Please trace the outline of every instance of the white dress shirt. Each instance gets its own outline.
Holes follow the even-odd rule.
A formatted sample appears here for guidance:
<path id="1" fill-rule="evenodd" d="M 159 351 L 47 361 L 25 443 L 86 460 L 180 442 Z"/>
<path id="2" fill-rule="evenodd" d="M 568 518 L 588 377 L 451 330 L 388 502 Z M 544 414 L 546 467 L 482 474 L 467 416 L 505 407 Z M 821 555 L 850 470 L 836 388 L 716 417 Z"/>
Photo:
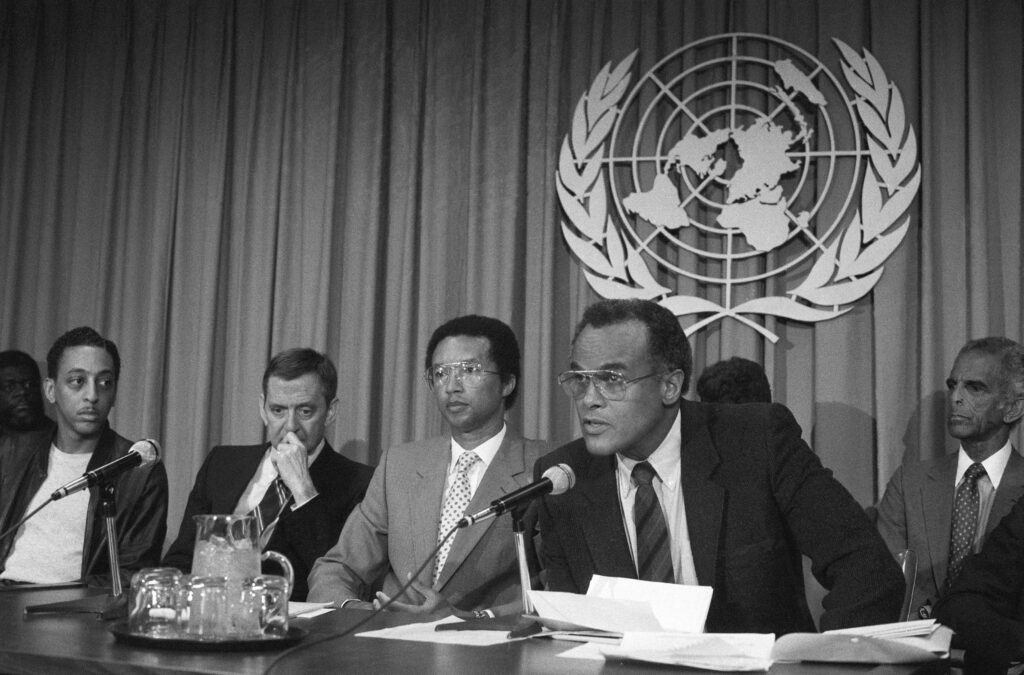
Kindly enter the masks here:
<path id="1" fill-rule="evenodd" d="M 480 457 L 481 461 L 474 464 L 468 471 L 471 495 L 474 495 L 486 472 L 496 455 L 506 435 L 507 425 L 503 424 L 500 431 L 482 444 L 472 450 Z M 441 502 L 442 508 L 456 476 L 456 469 L 459 457 L 466 451 L 453 438 L 451 442 L 451 457 L 446 477 L 444 492 Z"/>
<path id="2" fill-rule="evenodd" d="M 664 514 L 669 533 L 674 573 L 677 583 L 692 585 L 698 584 L 686 519 L 685 508 L 681 485 L 681 417 L 678 412 L 671 428 L 659 447 L 646 459 L 657 473 L 653 486 Z M 636 533 L 633 510 L 637 487 L 631 476 L 633 467 L 639 462 L 616 453 L 617 462 L 616 475 L 621 513 L 634 565 L 637 559 L 636 546 Z"/>

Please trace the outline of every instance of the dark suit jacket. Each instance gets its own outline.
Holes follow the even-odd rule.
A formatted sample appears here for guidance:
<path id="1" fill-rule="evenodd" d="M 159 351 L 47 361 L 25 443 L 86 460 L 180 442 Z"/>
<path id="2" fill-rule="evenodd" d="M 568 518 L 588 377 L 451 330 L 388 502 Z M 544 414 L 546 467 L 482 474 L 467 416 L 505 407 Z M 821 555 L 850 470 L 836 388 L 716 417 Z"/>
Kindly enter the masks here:
<path id="1" fill-rule="evenodd" d="M 1011 661 L 1024 659 L 1024 500 L 1020 500 L 990 534 L 981 551 L 968 559 L 962 572 L 948 592 L 936 605 L 934 615 L 940 622 L 953 628 L 965 651 L 965 673 L 1005 673 Z"/>
<path id="2" fill-rule="evenodd" d="M 822 629 L 897 621 L 904 585 L 901 572 L 860 506 L 823 466 L 801 438 L 801 430 L 789 411 L 779 404 L 711 405 L 683 401 L 681 407 L 681 484 L 692 551 L 699 583 L 715 588 L 705 628 L 709 632 L 766 632 L 779 634 L 816 630 L 805 600 L 801 554 L 811 557 L 813 574 L 829 592 L 823 602 Z M 535 467 L 535 477 L 554 464 L 565 462 L 575 469 L 578 483 L 564 495 L 544 497 L 540 509 L 541 559 L 547 571 L 548 590 L 585 593 L 593 574 L 637 578 L 624 529 L 616 486 L 615 457 L 591 456 L 580 439 L 542 458 Z"/>
<path id="3" fill-rule="evenodd" d="M 363 497 L 373 472 L 371 467 L 348 459 L 334 451 L 328 442 L 309 469 L 312 481 L 319 494 L 301 507 L 282 514 L 267 545 L 268 549 L 280 552 L 287 557 L 294 567 L 295 585 L 291 598 L 297 601 L 305 600 L 308 590 L 306 579 L 315 560 L 330 548 L 352 510 Z M 218 446 L 211 451 L 198 473 L 188 500 L 177 538 L 164 557 L 163 564 L 188 572 L 191 568 L 196 529 L 194 515 L 232 513 L 270 444 L 248 446 Z"/>
<path id="4" fill-rule="evenodd" d="M 878 508 L 877 528 L 894 556 L 905 548 L 915 551 L 918 561 L 918 570 L 912 606 L 915 611 L 923 605 L 934 605 L 945 582 L 948 563 L 952 510 L 958 454 L 954 453 L 930 461 L 920 462 L 909 462 L 898 468 L 891 478 Z M 1013 450 L 995 495 L 985 529 L 987 537 L 1024 493 L 1024 458 Z"/>
<path id="5" fill-rule="evenodd" d="M 365 497 L 344 527 L 336 544 L 317 562 L 310 577 L 310 600 L 339 602 L 349 599 L 371 600 L 372 587 L 383 575 L 383 591 L 392 598 L 410 575 L 426 562 L 417 579 L 426 586 L 431 586 L 434 556 L 446 477 L 451 457 L 451 439 L 446 435 L 393 448 L 383 455 Z M 473 610 L 511 606 L 519 600 L 521 592 L 511 518 L 506 514 L 457 532 L 435 588 L 459 609 Z M 544 443 L 514 437 L 508 432 L 465 511 L 472 514 L 487 507 L 491 501 L 529 484 L 532 464 L 548 449 Z M 533 553 L 532 540 L 526 540 L 528 559 Z"/>
<path id="6" fill-rule="evenodd" d="M 166 532 L 167 497 L 168 493 L 166 471 L 161 461 L 120 473 L 114 480 L 119 564 L 123 578 L 127 580 L 132 572 L 158 563 Z M 50 447 L 53 441 L 54 431 L 45 431 L 24 433 L 0 455 L 0 531 L 6 530 L 25 515 L 26 508 L 47 476 Z M 100 487 L 90 487 L 82 563 L 82 579 L 106 586 L 110 583 L 109 564 L 105 521 L 100 508 Z M 104 429 L 87 467 L 91 471 L 128 453 L 132 443 L 108 427 Z M 0 570 L 10 553 L 14 537 L 10 536 L 0 542 Z"/>

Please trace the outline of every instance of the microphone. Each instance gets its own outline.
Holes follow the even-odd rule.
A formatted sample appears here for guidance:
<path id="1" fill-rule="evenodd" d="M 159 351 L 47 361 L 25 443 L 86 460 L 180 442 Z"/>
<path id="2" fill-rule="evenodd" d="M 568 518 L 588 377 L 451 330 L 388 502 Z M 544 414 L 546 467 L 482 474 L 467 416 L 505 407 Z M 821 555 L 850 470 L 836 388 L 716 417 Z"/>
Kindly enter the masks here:
<path id="1" fill-rule="evenodd" d="M 488 508 L 472 515 L 464 516 L 457 522 L 457 527 L 462 528 L 468 527 L 474 524 L 497 516 L 519 505 L 530 501 L 546 494 L 559 495 L 571 489 L 575 483 L 575 474 L 571 467 L 564 463 L 560 463 L 547 469 L 540 479 L 501 498 L 493 500 Z"/>
<path id="2" fill-rule="evenodd" d="M 147 439 L 135 442 L 127 454 L 96 469 L 87 472 L 82 476 L 67 483 L 52 493 L 51 500 L 55 501 L 69 495 L 80 491 L 133 468 L 151 464 L 159 459 L 159 445 L 156 440 Z"/>

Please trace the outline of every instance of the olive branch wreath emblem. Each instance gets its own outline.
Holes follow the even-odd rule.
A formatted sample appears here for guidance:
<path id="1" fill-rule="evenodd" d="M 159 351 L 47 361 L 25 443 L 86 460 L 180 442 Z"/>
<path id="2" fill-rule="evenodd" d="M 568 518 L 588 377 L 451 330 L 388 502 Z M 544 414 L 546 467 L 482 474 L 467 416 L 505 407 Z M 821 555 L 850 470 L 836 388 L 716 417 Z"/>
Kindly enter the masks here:
<path id="1" fill-rule="evenodd" d="M 730 308 L 701 297 L 676 294 L 658 282 L 640 253 L 621 232 L 609 212 L 607 179 L 604 173 L 609 149 L 606 142 L 620 111 L 617 106 L 628 89 L 635 51 L 613 68 L 607 63 L 577 103 L 570 133 L 562 140 L 555 188 L 566 220 L 561 221 L 562 234 L 569 248 L 583 266 L 583 272 L 591 288 L 604 298 L 635 298 L 655 300 L 678 316 L 709 314 L 686 329 L 687 336 L 725 317 L 735 318 L 774 342 L 779 338 L 767 328 L 743 315 L 775 316 L 805 322 L 815 322 L 835 318 L 851 310 L 852 304 L 869 293 L 883 276 L 883 264 L 902 242 L 909 228 L 908 209 L 920 188 L 920 165 L 917 161 L 917 143 L 913 128 L 907 125 L 902 97 L 875 57 L 865 49 L 862 56 L 838 39 L 833 39 L 841 54 L 843 75 L 855 96 L 853 104 L 864 130 L 870 167 L 862 178 L 859 207 L 845 229 L 829 243 L 814 242 L 821 253 L 801 282 L 783 295 L 753 298 Z"/>

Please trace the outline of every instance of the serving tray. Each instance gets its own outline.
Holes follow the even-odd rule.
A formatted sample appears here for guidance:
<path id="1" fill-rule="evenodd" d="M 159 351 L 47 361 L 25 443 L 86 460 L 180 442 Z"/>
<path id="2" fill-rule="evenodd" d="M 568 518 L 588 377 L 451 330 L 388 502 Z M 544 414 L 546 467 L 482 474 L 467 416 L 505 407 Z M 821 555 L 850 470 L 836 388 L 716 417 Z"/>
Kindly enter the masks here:
<path id="1" fill-rule="evenodd" d="M 130 632 L 126 622 L 120 622 L 109 628 L 116 641 L 133 646 L 183 651 L 218 652 L 269 651 L 282 649 L 295 645 L 309 634 L 308 630 L 296 627 L 290 627 L 284 636 L 265 636 L 257 638 L 195 638 L 181 635 L 175 636 L 152 636 Z"/>

